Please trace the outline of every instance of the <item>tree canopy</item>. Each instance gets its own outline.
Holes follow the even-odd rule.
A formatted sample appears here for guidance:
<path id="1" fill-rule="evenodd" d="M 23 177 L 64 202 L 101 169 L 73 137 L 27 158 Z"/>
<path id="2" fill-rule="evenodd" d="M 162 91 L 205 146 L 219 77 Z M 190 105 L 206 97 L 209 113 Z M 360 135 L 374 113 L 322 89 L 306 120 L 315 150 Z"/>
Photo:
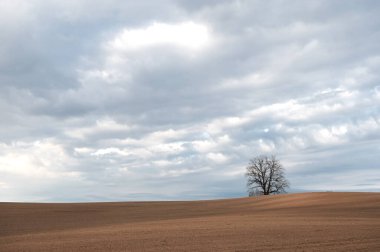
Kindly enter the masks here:
<path id="1" fill-rule="evenodd" d="M 251 159 L 246 169 L 247 185 L 249 195 L 268 195 L 273 194 L 286 193 L 286 190 L 289 186 L 289 182 L 285 177 L 284 168 L 276 158 L 273 154 L 271 157 L 266 156 L 262 155 Z"/>

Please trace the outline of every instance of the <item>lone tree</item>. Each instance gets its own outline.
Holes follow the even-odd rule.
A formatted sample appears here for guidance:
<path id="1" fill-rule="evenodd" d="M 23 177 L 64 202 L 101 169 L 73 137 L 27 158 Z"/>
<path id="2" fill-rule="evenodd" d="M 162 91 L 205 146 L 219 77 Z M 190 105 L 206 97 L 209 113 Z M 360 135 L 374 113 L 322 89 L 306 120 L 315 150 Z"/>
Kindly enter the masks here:
<path id="1" fill-rule="evenodd" d="M 246 175 L 248 180 L 247 183 L 248 191 L 250 196 L 259 195 L 268 195 L 273 194 L 286 193 L 286 190 L 289 186 L 289 182 L 286 180 L 283 167 L 274 155 L 269 157 L 261 155 L 251 159 L 247 167 Z"/>

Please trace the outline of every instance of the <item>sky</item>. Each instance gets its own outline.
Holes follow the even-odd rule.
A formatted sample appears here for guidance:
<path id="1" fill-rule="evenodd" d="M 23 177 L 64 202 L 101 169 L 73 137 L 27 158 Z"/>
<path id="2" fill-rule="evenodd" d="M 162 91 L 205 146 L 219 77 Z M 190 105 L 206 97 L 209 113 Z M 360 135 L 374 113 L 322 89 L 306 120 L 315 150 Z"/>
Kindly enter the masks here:
<path id="1" fill-rule="evenodd" d="M 276 155 L 286 170 L 286 175 L 291 185 L 290 191 L 380 191 L 380 1 L 360 0 L 274 1 L 160 0 L 155 1 L 91 0 L 0 0 L 0 201 L 56 202 L 168 200 L 185 200 L 242 197 L 247 195 L 245 172 L 249 159 L 259 155 Z"/>

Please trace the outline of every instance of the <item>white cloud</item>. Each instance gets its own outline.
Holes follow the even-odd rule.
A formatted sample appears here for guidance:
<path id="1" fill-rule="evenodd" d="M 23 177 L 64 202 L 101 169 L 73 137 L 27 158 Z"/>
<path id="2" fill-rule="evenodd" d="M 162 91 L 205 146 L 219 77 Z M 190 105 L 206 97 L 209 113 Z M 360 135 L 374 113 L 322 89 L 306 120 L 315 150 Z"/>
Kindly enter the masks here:
<path id="1" fill-rule="evenodd" d="M 314 134 L 314 140 L 317 142 L 324 144 L 334 144 L 343 143 L 345 139 L 342 138 L 342 134 L 343 135 L 347 132 L 343 130 L 336 130 L 334 127 L 330 129 L 324 128 L 317 130 Z"/>
<path id="2" fill-rule="evenodd" d="M 119 33 L 115 37 L 108 45 L 112 50 L 123 51 L 137 50 L 157 46 L 176 46 L 184 49 L 193 50 L 199 50 L 210 44 L 211 36 L 209 30 L 205 25 L 199 24 L 192 22 L 187 22 L 175 24 L 169 24 L 156 22 L 144 28 L 134 29 L 126 28 Z"/>
<path id="3" fill-rule="evenodd" d="M 208 158 L 212 161 L 220 164 L 221 163 L 225 163 L 228 159 L 229 158 L 224 155 L 225 154 L 219 153 L 214 153 L 212 152 L 207 154 L 207 158 Z"/>
<path id="4" fill-rule="evenodd" d="M 118 148 L 112 147 L 108 147 L 110 148 L 99 149 L 91 154 L 91 155 L 96 156 L 102 156 L 112 154 L 116 154 L 124 156 L 128 155 L 130 153 L 121 150 Z"/>
<path id="5" fill-rule="evenodd" d="M 9 145 L 5 144 L 0 144 L 0 173 L 20 176 L 24 177 L 41 179 L 46 178 L 58 178 L 69 177 L 80 178 L 80 172 L 74 170 L 70 170 L 69 167 L 73 165 L 74 160 L 65 153 L 64 149 L 60 145 L 48 140 L 42 140 L 44 141 L 26 142 L 15 142 Z"/>
<path id="6" fill-rule="evenodd" d="M 191 143 L 195 150 L 196 150 L 201 153 L 206 153 L 211 151 L 215 148 L 217 147 L 217 143 L 212 140 L 194 140 L 196 141 L 192 141 Z"/>
<path id="7" fill-rule="evenodd" d="M 177 177 L 181 176 L 195 173 L 210 170 L 206 168 L 198 169 L 194 169 L 180 168 L 176 168 L 178 169 L 169 170 L 165 170 L 160 173 L 160 177 Z"/>
<path id="8" fill-rule="evenodd" d="M 257 141 L 259 148 L 259 150 L 263 153 L 272 153 L 274 152 L 276 148 L 275 144 L 271 141 L 262 139 L 260 139 Z"/>
<path id="9" fill-rule="evenodd" d="M 184 150 L 183 143 L 181 142 L 171 142 L 173 143 L 158 144 L 148 147 L 148 149 L 155 153 L 172 154 L 177 154 Z"/>
<path id="10" fill-rule="evenodd" d="M 188 130 L 184 129 L 175 130 L 171 129 L 169 129 L 167 130 L 155 131 L 148 135 L 145 139 L 145 141 L 154 143 L 155 141 L 156 143 L 159 142 L 172 141 L 176 139 L 179 139 L 183 137 L 187 134 L 188 134 Z"/>

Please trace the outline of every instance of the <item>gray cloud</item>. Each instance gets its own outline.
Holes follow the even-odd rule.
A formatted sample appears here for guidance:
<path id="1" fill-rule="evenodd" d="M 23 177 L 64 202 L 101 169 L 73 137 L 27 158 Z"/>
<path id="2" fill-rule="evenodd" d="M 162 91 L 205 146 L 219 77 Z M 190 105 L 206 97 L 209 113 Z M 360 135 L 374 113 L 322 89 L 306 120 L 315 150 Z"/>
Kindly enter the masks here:
<path id="1" fill-rule="evenodd" d="M 380 65 L 379 26 L 380 7 L 378 1 L 314 1 L 304 2 L 266 1 L 165 1 L 130 3 L 119 1 L 2 1 L 0 10 L 0 135 L 0 201 L 78 201 L 217 198 L 245 195 L 244 171 L 249 158 L 260 153 L 276 153 L 286 168 L 293 190 L 379 190 L 380 86 L 378 70 Z"/>

